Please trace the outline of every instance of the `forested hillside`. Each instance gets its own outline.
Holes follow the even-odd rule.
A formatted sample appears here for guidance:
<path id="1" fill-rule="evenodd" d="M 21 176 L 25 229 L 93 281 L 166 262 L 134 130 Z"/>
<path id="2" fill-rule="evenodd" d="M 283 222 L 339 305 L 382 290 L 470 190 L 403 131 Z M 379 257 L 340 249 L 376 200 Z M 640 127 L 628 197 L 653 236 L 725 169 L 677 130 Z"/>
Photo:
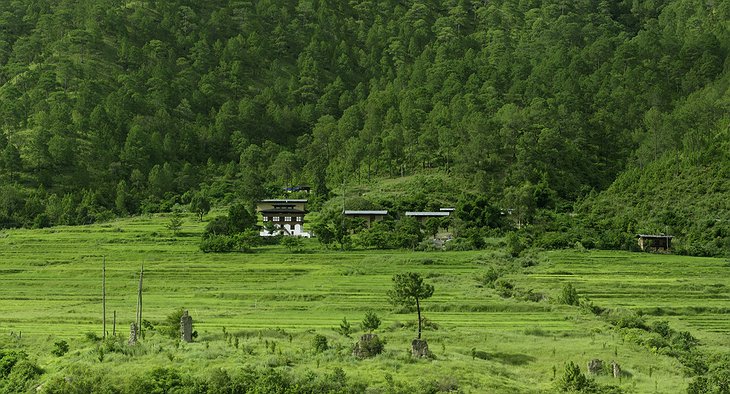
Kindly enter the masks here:
<path id="1" fill-rule="evenodd" d="M 640 174 L 671 162 L 678 169 L 665 179 L 655 179 L 648 193 L 660 186 L 672 189 L 679 174 L 726 176 L 728 163 L 730 2 L 706 0 L 630 1 L 394 0 L 278 0 L 205 2 L 184 0 L 8 0 L 0 3 L 0 227 L 87 223 L 112 215 L 169 209 L 176 202 L 185 203 L 191 191 L 202 189 L 214 197 L 252 200 L 290 184 L 309 183 L 322 195 L 338 185 L 374 177 L 405 175 L 440 170 L 487 194 L 494 204 L 514 209 L 529 224 L 539 209 L 567 212 L 579 198 L 584 213 L 623 171 L 629 171 L 604 199 L 620 199 L 636 182 L 647 183 Z M 635 220 L 651 220 L 647 210 L 635 213 Z M 637 204 L 643 196 L 630 196 L 625 204 Z M 728 193 L 725 187 L 696 193 Z M 729 216 L 726 202 L 714 210 Z"/>

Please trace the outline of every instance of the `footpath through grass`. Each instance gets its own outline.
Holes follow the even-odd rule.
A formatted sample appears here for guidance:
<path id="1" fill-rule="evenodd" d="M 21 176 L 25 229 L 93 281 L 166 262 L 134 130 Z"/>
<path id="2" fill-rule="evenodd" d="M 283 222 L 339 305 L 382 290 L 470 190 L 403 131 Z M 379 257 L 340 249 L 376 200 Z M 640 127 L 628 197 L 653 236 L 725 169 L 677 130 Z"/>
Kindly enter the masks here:
<path id="1" fill-rule="evenodd" d="M 0 237 L 0 345 L 7 349 L 23 349 L 47 369 L 47 377 L 73 374 L 73 368 L 123 372 L 113 379 L 125 379 L 157 365 L 174 366 L 195 375 L 205 375 L 213 368 L 277 368 L 299 373 L 343 368 L 350 378 L 374 387 L 388 387 L 398 381 L 436 381 L 443 390 L 456 387 L 466 392 L 551 392 L 566 362 L 572 361 L 584 368 L 590 359 L 617 360 L 626 373 L 625 378 L 597 377 L 598 381 L 638 392 L 675 392 L 688 384 L 676 359 L 656 354 L 621 337 L 608 324 L 581 309 L 556 303 L 563 285 L 569 282 L 598 306 L 639 311 L 649 320 L 667 320 L 674 329 L 688 330 L 708 348 L 723 348 L 729 339 L 728 307 L 730 266 L 725 260 L 611 252 L 543 252 L 526 259 L 509 259 L 501 250 L 470 252 L 322 251 L 314 240 L 308 241 L 304 253 L 291 253 L 283 247 L 258 248 L 254 254 L 205 254 L 198 251 L 199 236 L 205 224 L 187 216 L 181 236 L 173 237 L 165 228 L 168 218 L 156 216 L 82 227 L 3 231 Z M 134 353 L 102 355 L 85 333 L 101 334 L 101 256 L 107 261 L 107 330 L 111 335 L 113 311 L 117 313 L 117 335 L 126 337 L 135 315 L 138 274 L 141 263 L 145 265 L 143 317 L 156 326 L 181 306 L 189 310 L 199 335 L 195 343 L 181 345 L 151 330 Z M 422 304 L 429 323 L 424 334 L 436 359 L 412 361 L 406 354 L 415 333 L 415 312 L 394 310 L 386 300 L 393 273 L 417 271 L 436 287 L 435 295 Z M 350 354 L 364 314 L 372 309 L 384 320 L 377 334 L 387 340 L 386 352 L 374 359 L 359 361 Z M 514 297 L 504 298 L 481 278 L 492 268 L 502 273 L 502 280 L 514 284 Z M 315 354 L 311 344 L 315 333 L 327 336 L 331 350 Z M 67 340 L 71 351 L 62 357 L 51 355 L 54 341 Z M 350 339 L 334 331 L 346 317 L 355 331 Z"/>

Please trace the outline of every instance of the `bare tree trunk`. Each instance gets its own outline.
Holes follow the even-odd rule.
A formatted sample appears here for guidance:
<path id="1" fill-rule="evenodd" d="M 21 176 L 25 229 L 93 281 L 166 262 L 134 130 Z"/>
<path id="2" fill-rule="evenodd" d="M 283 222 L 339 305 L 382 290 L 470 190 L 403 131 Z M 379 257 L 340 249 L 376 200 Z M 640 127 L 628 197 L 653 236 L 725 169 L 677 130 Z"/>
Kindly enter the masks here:
<path id="1" fill-rule="evenodd" d="M 418 298 L 416 298 L 417 309 L 418 317 L 418 334 L 417 339 L 421 339 L 422 326 L 421 315 L 420 306 Z"/>
<path id="2" fill-rule="evenodd" d="M 103 333 L 102 338 L 106 338 L 106 332 L 107 334 L 106 325 L 106 301 L 105 266 L 105 256 L 103 257 L 102 276 L 102 311 L 103 329 Z"/>

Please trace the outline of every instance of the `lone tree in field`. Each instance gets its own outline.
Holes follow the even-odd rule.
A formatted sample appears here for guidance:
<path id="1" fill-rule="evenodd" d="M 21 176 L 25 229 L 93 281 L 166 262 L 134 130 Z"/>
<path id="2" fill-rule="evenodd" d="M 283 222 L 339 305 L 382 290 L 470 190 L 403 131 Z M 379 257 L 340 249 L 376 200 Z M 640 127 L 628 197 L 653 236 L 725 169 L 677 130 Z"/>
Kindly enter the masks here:
<path id="1" fill-rule="evenodd" d="M 197 193 L 191 198 L 190 205 L 190 211 L 194 213 L 198 216 L 200 222 L 202 220 L 204 215 L 210 211 L 211 207 L 211 203 L 207 196 L 202 193 Z"/>
<path id="2" fill-rule="evenodd" d="M 180 208 L 176 205 L 173 209 L 169 222 L 166 227 L 172 232 L 174 236 L 179 235 L 183 223 L 182 214 Z"/>
<path id="3" fill-rule="evenodd" d="M 381 322 L 380 318 L 372 311 L 368 311 L 365 316 L 362 322 L 362 328 L 370 333 L 371 333 L 375 330 L 380 326 Z"/>
<path id="4" fill-rule="evenodd" d="M 421 340 L 422 324 L 420 305 L 420 301 L 428 298 L 432 296 L 434 291 L 433 285 L 423 283 L 423 278 L 417 273 L 410 272 L 393 275 L 394 286 L 388 293 L 390 301 L 393 305 L 398 305 L 408 307 L 416 306 L 418 315 L 418 334 L 417 339 Z"/>

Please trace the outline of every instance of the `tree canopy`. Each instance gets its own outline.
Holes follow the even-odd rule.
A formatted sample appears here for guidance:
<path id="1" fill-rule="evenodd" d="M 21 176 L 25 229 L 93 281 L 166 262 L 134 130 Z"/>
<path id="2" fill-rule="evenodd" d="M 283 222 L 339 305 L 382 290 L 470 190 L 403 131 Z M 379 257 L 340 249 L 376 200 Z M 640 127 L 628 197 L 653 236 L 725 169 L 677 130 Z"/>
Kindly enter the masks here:
<path id="1" fill-rule="evenodd" d="M 387 292 L 390 300 L 393 305 L 409 307 L 416 306 L 418 315 L 418 327 L 417 338 L 421 340 L 422 322 L 420 305 L 420 301 L 431 297 L 434 292 L 434 286 L 423 282 L 423 279 L 420 274 L 413 272 L 395 274 L 393 277 L 393 288 Z"/>
<path id="2" fill-rule="evenodd" d="M 48 224 L 79 224 L 115 215 L 170 210 L 191 189 L 209 189 L 212 201 L 238 198 L 249 202 L 297 184 L 310 184 L 322 195 L 347 182 L 439 171 L 462 180 L 462 185 L 489 197 L 481 221 L 491 222 L 495 207 L 511 209 L 523 225 L 535 222 L 538 210 L 568 211 L 592 192 L 606 191 L 623 173 L 639 172 L 667 156 L 682 157 L 681 168 L 713 167 L 727 161 L 728 68 L 730 7 L 727 3 L 672 0 L 653 2 L 583 0 L 579 1 L 361 0 L 342 2 L 294 2 L 281 0 L 204 2 L 138 0 L 35 0 L 31 6 L 19 0 L 0 3 L 0 177 L 19 198 L 2 200 L 0 226 L 33 226 L 41 215 Z M 29 206 L 31 193 L 42 209 Z M 720 222 L 729 215 L 723 207 Z"/>

